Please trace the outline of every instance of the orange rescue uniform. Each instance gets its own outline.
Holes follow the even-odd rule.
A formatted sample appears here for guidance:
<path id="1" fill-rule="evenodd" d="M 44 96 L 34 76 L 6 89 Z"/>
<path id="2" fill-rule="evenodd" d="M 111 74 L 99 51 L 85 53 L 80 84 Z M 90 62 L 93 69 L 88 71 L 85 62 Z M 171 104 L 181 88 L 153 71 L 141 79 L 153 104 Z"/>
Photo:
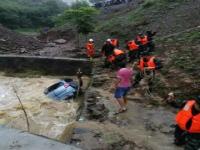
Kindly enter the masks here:
<path id="1" fill-rule="evenodd" d="M 154 61 L 155 57 L 153 56 L 151 56 L 147 58 L 148 60 L 148 62 L 144 62 L 143 57 L 141 58 L 139 62 L 138 67 L 142 72 L 147 65 L 147 67 L 148 69 L 155 70 L 156 66 L 155 62 Z"/>
<path id="2" fill-rule="evenodd" d="M 131 51 L 135 51 L 138 50 L 139 46 L 136 44 L 134 40 L 130 41 L 129 41 L 127 45 L 128 45 L 128 49 Z"/>
<path id="3" fill-rule="evenodd" d="M 117 56 L 124 54 L 124 51 L 117 49 L 115 49 L 114 52 L 114 54 L 108 57 L 108 61 L 112 63 L 115 59 Z"/>
<path id="4" fill-rule="evenodd" d="M 200 133 L 200 113 L 196 115 L 193 116 L 192 112 L 192 108 L 195 104 L 196 103 L 195 100 L 192 100 L 188 101 L 184 108 L 180 111 L 178 113 L 176 116 L 176 121 L 178 125 L 182 130 L 187 131 L 190 133 Z M 188 130 L 186 127 L 186 123 L 187 124 L 190 119 L 192 122 L 191 126 Z"/>
<path id="5" fill-rule="evenodd" d="M 86 52 L 88 57 L 93 57 L 94 55 L 95 48 L 94 47 L 94 43 L 90 42 L 87 42 L 86 45 Z"/>

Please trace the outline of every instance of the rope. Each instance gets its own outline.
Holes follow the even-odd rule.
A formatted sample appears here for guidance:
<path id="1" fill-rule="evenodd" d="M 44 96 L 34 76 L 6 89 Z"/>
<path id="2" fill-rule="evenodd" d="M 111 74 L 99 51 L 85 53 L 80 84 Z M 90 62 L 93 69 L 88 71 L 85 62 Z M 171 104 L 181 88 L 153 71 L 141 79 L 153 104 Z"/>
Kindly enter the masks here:
<path id="1" fill-rule="evenodd" d="M 25 109 L 19 96 L 15 87 L 13 86 L 12 85 L 13 89 L 14 93 L 15 93 L 18 100 L 21 106 L 21 109 L 23 110 L 26 120 L 27 126 L 27 130 L 29 133 L 30 129 L 30 126 L 27 113 Z"/>

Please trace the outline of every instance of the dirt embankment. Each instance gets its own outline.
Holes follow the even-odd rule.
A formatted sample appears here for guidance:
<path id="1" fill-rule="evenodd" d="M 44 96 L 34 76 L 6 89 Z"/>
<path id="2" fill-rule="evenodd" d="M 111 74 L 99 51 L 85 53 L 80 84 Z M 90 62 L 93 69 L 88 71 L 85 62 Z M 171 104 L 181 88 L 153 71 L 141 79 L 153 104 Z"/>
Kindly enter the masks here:
<path id="1" fill-rule="evenodd" d="M 159 38 L 157 39 L 156 43 L 158 43 L 157 47 L 156 54 L 157 55 L 161 57 L 163 61 L 164 67 L 161 72 L 161 78 L 157 80 L 157 87 L 155 87 L 156 91 L 162 95 L 164 94 L 165 95 L 170 92 L 174 92 L 178 99 L 184 99 L 193 98 L 199 94 L 200 80 L 200 73 L 199 75 L 200 69 L 199 65 L 200 61 L 200 58 L 199 60 L 200 54 L 200 27 L 195 27 L 197 28 L 190 29 L 167 37 Z"/>
<path id="2" fill-rule="evenodd" d="M 38 37 L 38 39 L 30 36 L 26 36 L 15 32 L 6 28 L 1 25 L 0 26 L 0 54 L 14 54 L 19 55 L 38 56 L 57 57 L 61 57 L 84 58 L 86 57 L 85 50 L 86 49 L 78 49 L 76 48 L 74 38 L 75 40 L 75 32 L 70 29 L 63 29 L 61 28 L 49 30 L 47 33 L 41 33 Z"/>
<path id="3" fill-rule="evenodd" d="M 38 40 L 31 37 L 22 35 L 10 30 L 6 28 L 1 25 L 0 26 L 0 54 L 18 54 L 31 53 L 35 53 L 33 52 L 39 49 L 42 49 L 44 46 L 45 45 Z"/>

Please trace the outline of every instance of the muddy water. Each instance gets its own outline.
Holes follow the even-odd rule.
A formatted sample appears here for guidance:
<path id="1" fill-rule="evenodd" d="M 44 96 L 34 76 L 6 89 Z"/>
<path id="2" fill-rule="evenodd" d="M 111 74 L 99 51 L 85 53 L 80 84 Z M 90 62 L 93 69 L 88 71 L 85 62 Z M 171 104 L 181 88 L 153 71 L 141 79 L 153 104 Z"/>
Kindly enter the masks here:
<path id="1" fill-rule="evenodd" d="M 28 78 L 6 77 L 7 76 L 0 75 L 0 125 L 4 125 L 9 127 L 14 128 L 20 129 L 24 131 L 28 131 L 28 130 L 32 133 L 48 137 L 57 140 L 64 142 L 69 138 L 73 128 L 75 120 L 77 119 L 77 111 L 80 106 L 80 102 L 76 101 L 67 102 L 55 101 L 48 98 L 43 94 L 44 89 L 53 84 L 59 81 L 59 77 L 50 77 Z M 18 99 L 17 95 L 19 97 L 25 110 L 27 114 L 27 118 Z M 84 78 L 85 84 L 85 88 L 89 80 L 89 78 Z"/>

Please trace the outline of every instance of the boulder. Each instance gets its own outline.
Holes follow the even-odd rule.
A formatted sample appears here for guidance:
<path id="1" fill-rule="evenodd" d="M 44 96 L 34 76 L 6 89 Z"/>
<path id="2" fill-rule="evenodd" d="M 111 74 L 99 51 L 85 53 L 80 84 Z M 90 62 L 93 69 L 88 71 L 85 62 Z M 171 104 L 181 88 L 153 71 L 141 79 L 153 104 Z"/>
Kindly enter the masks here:
<path id="1" fill-rule="evenodd" d="M 57 44 L 50 42 L 52 43 L 47 43 L 47 47 L 55 47 L 56 45 Z"/>
<path id="2" fill-rule="evenodd" d="M 58 39 L 53 41 L 57 44 L 65 44 L 66 42 L 66 40 L 64 39 Z"/>

